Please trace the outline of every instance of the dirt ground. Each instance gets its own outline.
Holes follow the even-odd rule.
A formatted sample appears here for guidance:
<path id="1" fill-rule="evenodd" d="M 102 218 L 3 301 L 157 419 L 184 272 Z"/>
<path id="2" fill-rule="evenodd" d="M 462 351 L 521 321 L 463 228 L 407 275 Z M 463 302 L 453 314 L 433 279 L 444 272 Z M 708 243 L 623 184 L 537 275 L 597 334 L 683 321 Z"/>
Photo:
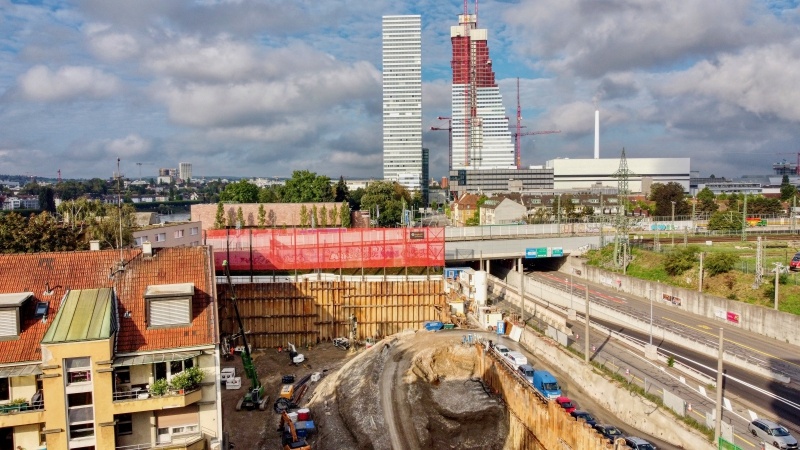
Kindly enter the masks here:
<path id="1" fill-rule="evenodd" d="M 271 397 L 267 411 L 235 411 L 235 405 L 250 383 L 245 379 L 241 390 L 223 390 L 223 425 L 237 449 L 281 449 L 281 437 L 277 430 L 280 416 L 272 410 L 272 404 L 279 394 L 282 375 L 293 374 L 297 379 L 315 372 L 321 372 L 325 375 L 318 383 L 309 383 L 309 390 L 298 403 L 300 407 L 309 408 L 318 431 L 307 440 L 314 450 L 375 449 L 422 449 L 433 448 L 486 449 L 501 448 L 509 429 L 504 406 L 500 400 L 488 394 L 475 376 L 476 362 L 474 348 L 462 345 L 462 332 L 408 332 L 387 338 L 370 348 L 350 352 L 335 348 L 331 343 L 323 343 L 309 349 L 301 349 L 307 361 L 298 366 L 290 365 L 288 354 L 275 351 L 257 351 L 254 356 L 263 383 Z M 223 361 L 223 367 L 236 367 L 238 375 L 242 375 L 241 359 L 237 356 L 234 361 Z"/>

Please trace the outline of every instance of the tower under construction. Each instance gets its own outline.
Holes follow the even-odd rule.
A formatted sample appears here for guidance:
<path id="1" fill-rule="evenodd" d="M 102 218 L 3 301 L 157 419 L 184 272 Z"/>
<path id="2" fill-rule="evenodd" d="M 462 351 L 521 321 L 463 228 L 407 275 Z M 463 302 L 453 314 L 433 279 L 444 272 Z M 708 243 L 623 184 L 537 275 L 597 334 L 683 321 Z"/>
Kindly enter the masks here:
<path id="1" fill-rule="evenodd" d="M 451 96 L 452 102 L 451 128 L 452 138 L 452 170 L 465 169 L 516 169 L 515 151 L 508 125 L 508 120 L 499 89 L 496 83 L 488 46 L 488 30 L 478 28 L 477 3 L 475 14 L 470 14 L 465 0 L 463 14 L 459 15 L 459 24 L 451 27 L 452 57 L 451 63 L 453 75 Z"/>

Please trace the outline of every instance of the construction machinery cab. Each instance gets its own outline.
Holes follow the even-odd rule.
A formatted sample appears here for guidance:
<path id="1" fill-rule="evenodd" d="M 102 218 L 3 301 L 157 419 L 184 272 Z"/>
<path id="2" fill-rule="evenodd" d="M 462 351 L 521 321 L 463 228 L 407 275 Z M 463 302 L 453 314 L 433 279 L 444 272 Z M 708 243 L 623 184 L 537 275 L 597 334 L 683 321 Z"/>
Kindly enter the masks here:
<path id="1" fill-rule="evenodd" d="M 301 439 L 297 436 L 297 432 L 294 424 L 288 414 L 284 411 L 281 415 L 281 419 L 279 429 L 283 437 L 283 450 L 311 450 L 311 448 L 304 439 Z M 286 428 L 288 428 L 288 434 L 286 429 Z"/>

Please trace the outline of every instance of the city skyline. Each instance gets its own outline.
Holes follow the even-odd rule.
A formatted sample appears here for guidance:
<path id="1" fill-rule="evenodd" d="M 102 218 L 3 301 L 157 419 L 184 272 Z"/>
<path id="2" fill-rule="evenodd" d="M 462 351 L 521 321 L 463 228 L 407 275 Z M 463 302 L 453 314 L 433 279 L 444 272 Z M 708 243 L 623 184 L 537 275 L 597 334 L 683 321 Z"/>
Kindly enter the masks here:
<path id="1" fill-rule="evenodd" d="M 309 170 L 334 178 L 380 178 L 382 153 L 381 118 L 381 16 L 419 14 L 422 21 L 423 146 L 430 149 L 431 177 L 438 179 L 447 172 L 447 133 L 429 131 L 430 126 L 447 126 L 436 118 L 451 115 L 450 27 L 463 12 L 463 1 L 359 4 L 329 0 L 310 3 L 279 1 L 248 3 L 220 0 L 159 2 L 77 1 L 0 2 L 4 30 L 0 59 L 0 172 L 54 178 L 60 168 L 64 178 L 111 177 L 121 157 L 123 174 L 138 175 L 137 162 L 172 168 L 180 161 L 192 161 L 194 177 L 222 174 L 241 176 L 290 176 L 293 170 Z M 701 0 L 660 4 L 639 0 L 622 3 L 585 0 L 481 1 L 478 27 L 487 30 L 493 68 L 508 117 L 516 112 L 516 80 L 519 76 L 523 123 L 528 131 L 559 129 L 562 134 L 522 138 L 522 166 L 539 165 L 553 158 L 590 158 L 593 153 L 594 109 L 600 109 L 602 158 L 617 158 L 623 146 L 629 158 L 690 157 L 694 171 L 728 177 L 771 172 L 771 163 L 796 160 L 800 135 L 800 94 L 794 86 L 800 69 L 800 39 L 795 36 L 800 17 L 796 1 L 738 0 Z"/>

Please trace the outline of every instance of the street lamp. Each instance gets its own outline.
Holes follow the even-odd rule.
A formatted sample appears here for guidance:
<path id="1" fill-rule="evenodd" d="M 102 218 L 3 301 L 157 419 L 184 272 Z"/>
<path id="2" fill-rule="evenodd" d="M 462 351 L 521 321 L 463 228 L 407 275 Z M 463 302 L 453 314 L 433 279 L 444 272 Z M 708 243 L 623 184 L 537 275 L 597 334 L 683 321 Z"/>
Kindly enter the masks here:
<path id="1" fill-rule="evenodd" d="M 650 324 L 649 343 L 652 347 L 653 329 L 653 297 L 652 293 L 653 289 L 652 287 L 648 287 L 648 295 L 650 303 Z"/>
<path id="2" fill-rule="evenodd" d="M 785 268 L 780 262 L 776 262 L 774 271 L 775 273 L 775 277 L 774 300 L 774 308 L 777 312 L 778 308 L 779 286 L 779 279 L 780 273 L 782 273 Z"/>
<path id="3" fill-rule="evenodd" d="M 672 222 L 671 226 L 672 244 L 673 249 L 674 247 L 674 235 L 675 227 L 674 229 L 675 213 L 675 206 L 676 202 L 675 201 L 671 201 L 672 216 L 671 221 Z"/>

